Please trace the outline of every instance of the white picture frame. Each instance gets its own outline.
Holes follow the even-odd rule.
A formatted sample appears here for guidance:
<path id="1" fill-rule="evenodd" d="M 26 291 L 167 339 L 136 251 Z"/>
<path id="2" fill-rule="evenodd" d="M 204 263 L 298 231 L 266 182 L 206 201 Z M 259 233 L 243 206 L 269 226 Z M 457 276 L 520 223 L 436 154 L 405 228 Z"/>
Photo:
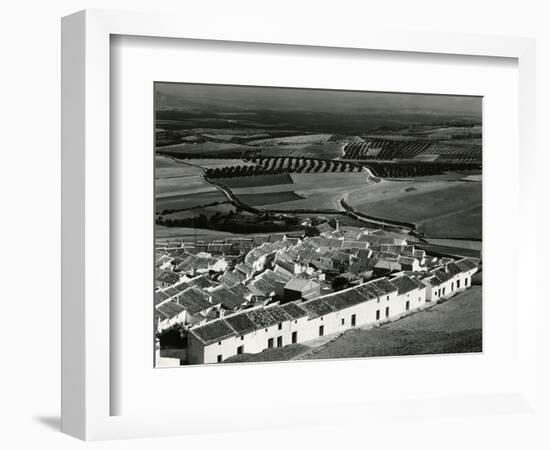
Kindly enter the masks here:
<path id="1" fill-rule="evenodd" d="M 293 45 L 339 49 L 364 49 L 385 51 L 512 58 L 518 61 L 519 85 L 519 184 L 518 188 L 519 210 L 526 230 L 535 224 L 534 186 L 531 182 L 535 164 L 535 96 L 535 41 L 527 38 L 480 36 L 437 33 L 407 33 L 388 30 L 352 30 L 328 36 L 323 29 L 308 28 L 307 34 L 300 29 L 281 29 L 277 26 L 243 20 L 240 24 L 222 21 L 209 26 L 200 20 L 192 21 L 169 15 L 87 10 L 65 17 L 62 22 L 62 264 L 62 432 L 87 440 L 159 436 L 210 431 L 211 424 L 182 411 L 182 415 L 112 415 L 109 330 L 116 325 L 111 322 L 109 300 L 111 295 L 110 180 L 117 175 L 110 170 L 110 38 L 114 35 Z M 443 414 L 453 411 L 461 414 L 494 413 L 505 407 L 520 412 L 535 408 L 536 390 L 536 330 L 525 313 L 518 315 L 519 356 L 521 361 L 520 376 L 513 390 L 490 396 L 474 395 L 463 398 L 432 399 Z M 272 422 L 270 426 L 327 422 L 337 416 L 342 420 L 359 415 L 366 418 L 392 405 L 383 403 L 346 405 L 346 410 L 322 411 L 312 405 L 304 405 L 301 410 Z M 534 285 L 524 288 L 522 302 L 527 310 L 537 310 L 537 293 Z M 526 236 L 518 256 L 534 261 L 536 249 L 534 236 Z M 403 404 L 400 414 L 414 414 L 422 408 L 422 402 L 411 400 Z M 257 412 L 257 421 L 244 422 L 238 429 L 257 429 L 270 411 Z M 519 266 L 517 278 L 528 277 L 527 267 Z M 227 430 L 235 429 L 229 422 Z M 309 415 L 309 421 L 299 419 Z"/>

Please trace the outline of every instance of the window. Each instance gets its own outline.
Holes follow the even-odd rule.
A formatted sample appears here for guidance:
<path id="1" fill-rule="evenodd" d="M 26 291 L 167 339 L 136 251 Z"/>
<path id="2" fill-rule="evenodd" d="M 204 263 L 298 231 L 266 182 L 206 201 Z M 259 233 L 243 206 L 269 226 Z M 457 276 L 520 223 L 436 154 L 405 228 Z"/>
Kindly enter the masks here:
<path id="1" fill-rule="evenodd" d="M 445 288 L 442 289 L 442 294 L 445 295 Z"/>
<path id="2" fill-rule="evenodd" d="M 266 327 L 265 332 L 268 332 L 268 329 Z"/>
<path id="3" fill-rule="evenodd" d="M 222 355 L 220 354 L 221 355 L 217 355 L 217 361 L 218 363 L 222 362 Z"/>
<path id="4" fill-rule="evenodd" d="M 274 340 L 273 338 L 269 338 L 268 341 L 268 347 L 269 349 L 273 348 L 274 344 Z"/>
<path id="5" fill-rule="evenodd" d="M 323 336 L 324 334 L 324 327 L 322 324 L 319 328 L 319 336 Z"/>
<path id="6" fill-rule="evenodd" d="M 409 311 L 410 307 L 410 303 L 408 300 L 406 303 L 406 311 Z"/>
<path id="7" fill-rule="evenodd" d="M 356 324 L 356 316 L 354 313 L 351 317 L 351 325 L 353 328 Z"/>
<path id="8" fill-rule="evenodd" d="M 388 294 L 387 299 L 388 302 L 390 298 L 390 297 Z"/>
<path id="9" fill-rule="evenodd" d="M 298 343 L 297 342 L 297 331 L 293 331 L 295 332 L 292 332 L 292 344 Z"/>
<path id="10" fill-rule="evenodd" d="M 380 310 L 377 310 L 376 313 L 376 320 L 380 320 Z"/>
<path id="11" fill-rule="evenodd" d="M 390 313 L 390 309 L 391 308 L 387 307 L 385 309 L 385 316 L 386 318 L 389 317 Z"/>
<path id="12" fill-rule="evenodd" d="M 297 320 L 295 320 L 295 324 L 297 324 Z"/>
<path id="13" fill-rule="evenodd" d="M 221 345 L 221 341 L 220 342 L 219 340 L 218 345 Z"/>
<path id="14" fill-rule="evenodd" d="M 461 288 L 460 287 L 461 280 L 457 280 L 457 289 Z"/>
<path id="15" fill-rule="evenodd" d="M 282 323 L 279 323 L 278 326 L 278 330 L 282 330 Z"/>
<path id="16" fill-rule="evenodd" d="M 280 336 L 278 337 L 277 338 L 277 347 L 282 347 L 283 345 L 283 338 L 284 337 Z"/>
<path id="17" fill-rule="evenodd" d="M 243 347 L 242 345 L 238 347 L 237 350 L 237 354 L 241 354 L 244 353 L 244 345 Z"/>
<path id="18" fill-rule="evenodd" d="M 341 324 L 342 326 L 345 325 L 345 320 L 343 317 L 341 320 Z"/>
<path id="19" fill-rule="evenodd" d="M 244 336 L 241 336 L 240 339 L 243 340 L 244 340 Z"/>
<path id="20" fill-rule="evenodd" d="M 323 321 L 323 319 L 325 318 L 321 317 L 320 320 Z"/>
<path id="21" fill-rule="evenodd" d="M 455 282 L 451 283 L 451 291 L 454 290 L 454 283 Z"/>
<path id="22" fill-rule="evenodd" d="M 377 303 L 380 303 L 380 298 L 378 298 L 377 301 Z"/>

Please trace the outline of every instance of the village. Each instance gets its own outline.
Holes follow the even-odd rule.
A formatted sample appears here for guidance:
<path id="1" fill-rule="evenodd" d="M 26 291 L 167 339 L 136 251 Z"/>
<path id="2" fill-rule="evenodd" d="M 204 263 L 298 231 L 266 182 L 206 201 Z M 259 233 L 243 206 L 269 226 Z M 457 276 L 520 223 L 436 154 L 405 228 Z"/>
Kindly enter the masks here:
<path id="1" fill-rule="evenodd" d="M 183 241 L 171 240 L 157 242 L 155 261 L 156 292 L 155 299 L 156 367 L 168 367 L 186 364 L 221 363 L 237 355 L 261 353 L 265 350 L 310 342 L 323 336 L 338 335 L 353 328 L 381 324 L 431 306 L 469 288 L 472 276 L 479 269 L 480 261 L 474 258 L 456 258 L 430 255 L 407 242 L 407 236 L 383 230 L 340 225 L 337 221 L 330 226 L 327 221 L 316 226 L 313 233 L 278 233 L 210 240 Z M 174 329 L 182 336 L 185 343 L 184 358 L 161 356 L 162 337 Z"/>

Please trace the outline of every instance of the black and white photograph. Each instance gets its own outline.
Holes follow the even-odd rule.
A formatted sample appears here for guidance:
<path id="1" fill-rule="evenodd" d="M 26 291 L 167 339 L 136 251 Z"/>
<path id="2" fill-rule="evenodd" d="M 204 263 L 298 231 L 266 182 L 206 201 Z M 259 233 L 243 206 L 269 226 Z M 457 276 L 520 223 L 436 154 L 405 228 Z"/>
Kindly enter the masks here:
<path id="1" fill-rule="evenodd" d="M 409 93 L 155 82 L 154 87 L 155 231 L 154 342 L 156 367 L 175 367 L 198 364 L 241 363 L 419 355 L 482 353 L 482 97 Z"/>

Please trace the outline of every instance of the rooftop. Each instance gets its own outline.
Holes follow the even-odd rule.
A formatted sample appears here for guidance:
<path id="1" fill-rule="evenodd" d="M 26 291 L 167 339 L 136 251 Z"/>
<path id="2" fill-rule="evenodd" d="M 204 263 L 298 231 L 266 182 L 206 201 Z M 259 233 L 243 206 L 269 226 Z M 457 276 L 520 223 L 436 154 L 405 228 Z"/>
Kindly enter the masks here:
<path id="1" fill-rule="evenodd" d="M 212 304 L 220 304 L 227 309 L 231 310 L 235 309 L 247 301 L 246 300 L 233 292 L 225 286 L 220 286 L 213 289 L 210 293 L 212 297 Z"/>
<path id="2" fill-rule="evenodd" d="M 284 287 L 285 289 L 302 292 L 309 289 L 313 289 L 317 287 L 319 283 L 317 283 L 312 280 L 297 278 L 292 278 Z"/>
<path id="3" fill-rule="evenodd" d="M 177 303 L 182 306 L 192 314 L 195 314 L 203 311 L 213 306 L 208 300 L 209 295 L 196 287 L 190 287 L 183 291 L 178 295 L 177 299 Z"/>
<path id="4" fill-rule="evenodd" d="M 239 334 L 245 334 L 255 330 L 256 327 L 253 321 L 244 313 L 239 313 L 231 316 L 227 316 L 223 319 Z"/>
<path id="5" fill-rule="evenodd" d="M 185 311 L 185 308 L 181 306 L 172 300 L 169 300 L 156 306 L 156 310 L 163 316 L 167 319 L 171 319 L 175 317 L 184 311 Z"/>
<path id="6" fill-rule="evenodd" d="M 397 287 L 398 294 L 401 295 L 412 291 L 418 288 L 418 285 L 409 277 L 405 275 L 391 279 L 391 283 Z"/>
<path id="7" fill-rule="evenodd" d="M 301 308 L 295 303 L 294 302 L 290 302 L 281 306 L 281 307 L 285 312 L 288 315 L 293 319 L 296 319 L 307 316 L 307 312 Z"/>
<path id="8" fill-rule="evenodd" d="M 190 332 L 192 333 L 206 345 L 216 341 L 219 341 L 228 337 L 236 335 L 235 331 L 223 320 L 214 320 L 216 321 L 209 322 L 199 327 L 193 328 Z"/>
<path id="9" fill-rule="evenodd" d="M 279 320 L 266 309 L 261 308 L 247 311 L 247 315 L 258 328 L 266 328 L 272 326 L 281 322 L 288 319 L 282 318 L 284 319 Z"/>
<path id="10" fill-rule="evenodd" d="M 309 318 L 315 318 L 320 316 L 325 315 L 333 311 L 333 308 L 326 303 L 320 298 L 315 299 L 307 301 L 299 304 L 300 308 L 305 309 L 308 313 Z"/>

